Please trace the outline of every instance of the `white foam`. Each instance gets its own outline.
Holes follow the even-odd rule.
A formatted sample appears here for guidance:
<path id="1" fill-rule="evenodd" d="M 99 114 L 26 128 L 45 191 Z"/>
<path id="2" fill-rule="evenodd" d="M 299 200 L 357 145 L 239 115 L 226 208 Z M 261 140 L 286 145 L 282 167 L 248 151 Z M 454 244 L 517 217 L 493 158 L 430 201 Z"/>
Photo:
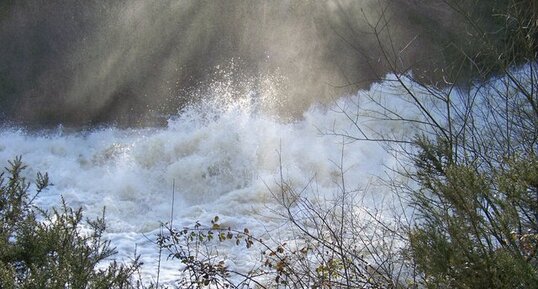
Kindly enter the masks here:
<path id="1" fill-rule="evenodd" d="M 375 142 L 352 142 L 342 146 L 343 137 L 324 133 L 358 133 L 346 115 L 340 112 L 341 108 L 351 109 L 367 105 L 362 92 L 357 95 L 339 99 L 330 109 L 313 107 L 305 113 L 303 118 L 294 122 L 282 122 L 270 116 L 253 112 L 253 102 L 247 97 L 221 103 L 217 97 L 203 105 L 192 108 L 169 120 L 167 127 L 138 129 L 107 128 L 75 133 L 58 132 L 45 134 L 28 133 L 18 129 L 8 128 L 0 131 L 0 163 L 4 164 L 15 156 L 20 155 L 29 167 L 27 174 L 30 179 L 37 171 L 48 172 L 54 185 L 39 196 L 38 203 L 47 208 L 58 205 L 62 195 L 70 206 L 82 206 L 87 217 L 100 216 L 102 208 L 106 207 L 109 236 L 120 251 L 120 256 L 131 256 L 136 243 L 145 260 L 144 272 L 151 275 L 156 269 L 156 247 L 145 238 L 158 231 L 160 222 L 166 222 L 170 218 L 173 188 L 175 192 L 174 211 L 174 223 L 181 225 L 193 224 L 197 219 L 205 223 L 217 214 L 229 225 L 262 231 L 275 220 L 268 218 L 268 209 L 276 205 L 269 191 L 276 191 L 280 168 L 290 184 L 301 188 L 313 178 L 316 182 L 316 194 L 329 196 L 337 191 L 341 172 L 338 166 L 343 156 L 348 188 L 363 188 L 376 176 L 384 175 L 393 158 Z M 374 122 L 366 118 L 357 120 L 362 125 L 378 130 L 400 134 L 409 133 L 410 128 L 406 128 L 395 122 L 382 121 Z M 380 84 L 371 89 L 370 94 L 398 93 L 392 85 Z M 395 101 L 394 105 L 400 109 L 406 108 Z"/>

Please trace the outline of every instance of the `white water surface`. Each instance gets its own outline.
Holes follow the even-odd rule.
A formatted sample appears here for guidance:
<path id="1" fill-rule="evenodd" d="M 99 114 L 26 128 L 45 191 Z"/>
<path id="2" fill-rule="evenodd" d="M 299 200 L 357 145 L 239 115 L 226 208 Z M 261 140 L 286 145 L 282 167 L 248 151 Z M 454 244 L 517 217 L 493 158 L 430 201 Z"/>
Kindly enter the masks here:
<path id="1" fill-rule="evenodd" d="M 25 173 L 30 180 L 39 171 L 48 173 L 53 186 L 41 193 L 36 201 L 38 205 L 47 208 L 58 206 L 62 196 L 71 207 L 82 207 L 86 217 L 97 218 L 106 207 L 107 235 L 119 252 L 116 258 L 128 261 L 136 249 L 145 263 L 142 272 L 154 278 L 158 261 L 157 249 L 153 242 L 162 222 L 170 221 L 173 204 L 173 222 L 178 226 L 193 225 L 197 220 L 206 224 L 217 214 L 224 225 L 239 228 L 247 227 L 255 234 L 261 234 L 272 228 L 278 227 L 280 220 L 271 217 L 271 212 L 277 205 L 270 191 L 277 191 L 281 168 L 284 178 L 299 189 L 311 180 L 315 180 L 316 194 L 329 197 L 339 190 L 338 183 L 341 178 L 340 166 L 342 158 L 347 188 L 364 190 L 395 165 L 396 159 L 376 142 L 350 141 L 331 132 L 360 135 L 343 109 L 352 115 L 358 109 L 365 110 L 368 106 L 365 95 L 384 95 L 384 97 L 403 93 L 389 81 L 372 86 L 371 90 L 337 99 L 331 107 L 313 107 L 295 121 L 282 121 L 258 110 L 251 94 L 243 96 L 230 96 L 218 91 L 203 103 L 192 107 L 168 119 L 168 126 L 160 128 L 123 129 L 111 127 L 75 132 L 64 132 L 61 127 L 54 131 L 28 132 L 20 128 L 3 128 L 0 132 L 0 162 L 5 166 L 8 160 L 20 155 L 28 168 Z M 382 131 L 408 137 L 414 134 L 413 129 L 396 122 L 358 118 L 357 122 L 368 131 Z M 164 263 L 161 278 L 170 280 L 177 276 L 177 263 Z M 415 113 L 406 102 L 395 98 L 390 103 L 395 109 L 411 116 Z M 234 266 L 247 268 L 251 264 L 248 258 L 239 258 Z M 370 193 L 381 200 L 389 193 L 379 189 Z M 243 248 L 227 248 L 241 256 Z"/>

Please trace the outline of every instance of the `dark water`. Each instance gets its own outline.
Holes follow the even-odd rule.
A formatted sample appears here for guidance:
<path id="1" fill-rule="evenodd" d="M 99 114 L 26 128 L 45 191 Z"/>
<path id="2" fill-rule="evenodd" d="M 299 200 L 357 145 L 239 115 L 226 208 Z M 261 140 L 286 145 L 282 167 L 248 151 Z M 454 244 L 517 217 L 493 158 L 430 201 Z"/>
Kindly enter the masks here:
<path id="1" fill-rule="evenodd" d="M 445 44 L 458 35 L 458 16 L 439 1 L 431 1 L 427 4 L 412 0 L 316 1 L 202 1 L 90 0 L 24 1 L 4 0 L 0 6 L 0 116 L 4 122 L 23 123 L 30 126 L 65 125 L 78 126 L 115 123 L 120 126 L 159 125 L 166 116 L 175 113 L 189 103 L 200 101 L 215 82 L 225 80 L 232 86 L 256 91 L 268 79 L 275 82 L 278 98 L 272 112 L 287 117 L 300 116 L 302 111 L 313 103 L 328 103 L 337 96 L 367 87 L 391 69 L 404 70 L 413 65 L 416 75 L 437 80 L 433 68 L 446 62 Z"/>

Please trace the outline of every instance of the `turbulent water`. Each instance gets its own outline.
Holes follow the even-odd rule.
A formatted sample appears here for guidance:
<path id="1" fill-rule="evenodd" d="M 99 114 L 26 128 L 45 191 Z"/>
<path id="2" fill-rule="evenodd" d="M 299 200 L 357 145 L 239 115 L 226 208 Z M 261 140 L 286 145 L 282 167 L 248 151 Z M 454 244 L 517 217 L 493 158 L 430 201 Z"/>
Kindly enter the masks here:
<path id="1" fill-rule="evenodd" d="M 206 101 L 190 107 L 174 117 L 168 118 L 166 127 L 154 128 L 124 129 L 107 127 L 69 133 L 62 127 L 47 131 L 28 131 L 11 127 L 0 130 L 0 163 L 6 164 L 9 159 L 20 154 L 29 168 L 26 172 L 29 179 L 38 171 L 48 172 L 53 185 L 39 196 L 37 203 L 46 208 L 57 206 L 62 196 L 70 206 L 83 208 L 87 217 L 97 217 L 105 206 L 109 236 L 123 258 L 133 255 L 135 246 L 146 262 L 144 269 L 150 274 L 155 273 L 157 259 L 156 246 L 149 241 L 159 229 L 160 222 L 170 221 L 172 210 L 174 225 L 191 225 L 198 220 L 206 223 L 217 214 L 225 224 L 240 228 L 247 227 L 260 234 L 280 224 L 271 212 L 277 205 L 271 192 L 277 192 L 280 170 L 288 183 L 297 188 L 302 188 L 313 178 L 315 185 L 306 193 L 329 197 L 338 192 L 338 183 L 341 178 L 341 159 L 348 187 L 377 195 L 374 199 L 381 200 L 386 193 L 382 190 L 367 191 L 365 187 L 375 185 L 376 177 L 386 174 L 386 168 L 394 165 L 394 158 L 373 142 L 351 142 L 333 133 L 357 134 L 343 110 L 353 114 L 358 108 L 366 109 L 365 95 L 399 94 L 389 82 L 373 86 L 371 91 L 341 98 L 328 108 L 312 107 L 304 113 L 302 120 L 293 122 L 283 122 L 277 118 L 259 111 L 254 91 L 240 97 L 228 95 L 221 90 L 205 97 Z M 363 123 L 370 130 L 396 131 L 401 134 L 411 133 L 399 124 L 382 121 Z M 177 272 L 171 268 L 169 275 L 171 279 Z M 402 111 L 403 105 L 394 103 Z"/>

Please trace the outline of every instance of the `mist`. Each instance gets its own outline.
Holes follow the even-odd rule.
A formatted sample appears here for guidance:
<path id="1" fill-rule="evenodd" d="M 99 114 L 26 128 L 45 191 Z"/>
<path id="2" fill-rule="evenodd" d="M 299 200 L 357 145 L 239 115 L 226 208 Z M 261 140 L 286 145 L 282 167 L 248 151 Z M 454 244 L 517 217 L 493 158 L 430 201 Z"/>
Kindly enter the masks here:
<path id="1" fill-rule="evenodd" d="M 183 107 L 203 100 L 220 85 L 233 92 L 230 97 L 248 94 L 262 102 L 263 111 L 288 119 L 298 118 L 312 104 L 327 104 L 340 96 L 369 86 L 395 67 L 404 69 L 412 64 L 417 75 L 432 76 L 432 63 L 443 62 L 442 43 L 453 34 L 455 17 L 439 4 L 424 5 L 411 0 L 319 1 L 155 1 L 137 0 L 107 1 L 64 1 L 8 1 L 0 5 L 0 116 L 6 122 L 40 127 L 53 125 L 90 126 L 102 124 L 125 126 L 162 125 L 167 116 L 177 114 Z M 389 47 L 395 62 L 387 62 L 382 45 Z M 428 30 L 446 31 L 445 36 L 433 36 Z"/>

